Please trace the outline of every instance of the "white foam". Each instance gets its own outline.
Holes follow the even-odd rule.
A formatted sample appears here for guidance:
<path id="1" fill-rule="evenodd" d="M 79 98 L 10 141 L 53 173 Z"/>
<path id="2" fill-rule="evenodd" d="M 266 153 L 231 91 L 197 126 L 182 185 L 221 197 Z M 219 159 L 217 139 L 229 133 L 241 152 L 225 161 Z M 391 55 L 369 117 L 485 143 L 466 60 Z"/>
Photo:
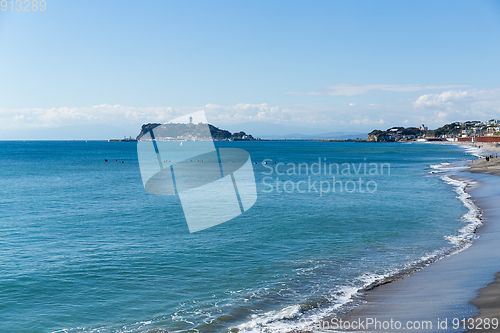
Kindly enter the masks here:
<path id="1" fill-rule="evenodd" d="M 295 319 L 301 315 L 301 310 L 299 305 L 294 305 L 278 310 L 274 311 L 270 311 L 262 314 L 257 315 L 253 315 L 250 321 L 246 322 L 235 327 L 240 332 L 265 332 L 274 333 L 283 332 L 284 329 L 290 328 L 288 324 L 282 321 L 288 319 Z"/>
<path id="2" fill-rule="evenodd" d="M 431 168 L 436 169 L 441 169 L 446 167 L 452 164 L 450 163 L 439 163 L 441 164 L 430 165 Z"/>
<path id="3" fill-rule="evenodd" d="M 472 155 L 472 156 L 481 157 L 485 154 L 482 153 L 484 153 L 481 149 L 474 146 L 462 145 L 459 146 L 465 150 L 465 153 Z"/>
<path id="4" fill-rule="evenodd" d="M 366 273 L 355 278 L 354 280 L 362 283 L 358 286 L 348 286 L 346 285 L 337 287 L 331 294 L 332 298 L 329 306 L 308 310 L 306 314 L 302 311 L 300 305 L 296 304 L 279 310 L 253 315 L 251 320 L 245 322 L 230 329 L 236 329 L 240 332 L 263 333 L 280 333 L 298 329 L 314 331 L 314 325 L 322 320 L 326 317 L 335 313 L 343 306 L 353 301 L 353 298 L 361 291 L 373 284 L 397 273 L 397 269 L 384 274 L 378 274 Z"/>
<path id="5" fill-rule="evenodd" d="M 478 227 L 482 225 L 481 216 L 481 210 L 473 202 L 470 195 L 465 190 L 468 185 L 474 185 L 475 183 L 471 181 L 467 182 L 455 179 L 453 179 L 446 175 L 440 177 L 447 183 L 455 186 L 455 191 L 458 195 L 458 198 L 469 211 L 461 217 L 468 224 L 459 230 L 459 234 L 445 237 L 451 243 L 456 246 L 461 246 L 460 250 L 467 248 L 471 245 L 472 240 L 477 237 L 475 232 Z"/>
<path id="6" fill-rule="evenodd" d="M 467 168 L 467 166 L 465 165 L 461 165 L 457 163 L 448 163 L 444 162 L 446 163 L 434 164 L 436 165 L 430 165 L 430 168 L 435 170 L 437 171 L 431 171 L 432 174 L 439 173 L 447 171 L 457 170 L 461 170 Z"/>

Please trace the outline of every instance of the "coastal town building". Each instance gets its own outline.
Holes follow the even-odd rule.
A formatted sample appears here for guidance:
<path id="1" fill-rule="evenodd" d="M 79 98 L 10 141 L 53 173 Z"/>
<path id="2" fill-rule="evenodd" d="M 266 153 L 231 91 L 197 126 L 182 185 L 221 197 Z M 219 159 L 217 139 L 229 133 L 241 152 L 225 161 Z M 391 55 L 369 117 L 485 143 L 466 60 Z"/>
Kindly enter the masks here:
<path id="1" fill-rule="evenodd" d="M 492 119 L 486 122 L 478 121 L 454 122 L 443 126 L 435 130 L 430 130 L 424 125 L 417 127 L 393 127 L 385 131 L 377 130 L 372 131 L 368 136 L 367 141 L 382 142 L 421 141 L 450 141 L 495 142 L 500 142 L 500 120 Z"/>

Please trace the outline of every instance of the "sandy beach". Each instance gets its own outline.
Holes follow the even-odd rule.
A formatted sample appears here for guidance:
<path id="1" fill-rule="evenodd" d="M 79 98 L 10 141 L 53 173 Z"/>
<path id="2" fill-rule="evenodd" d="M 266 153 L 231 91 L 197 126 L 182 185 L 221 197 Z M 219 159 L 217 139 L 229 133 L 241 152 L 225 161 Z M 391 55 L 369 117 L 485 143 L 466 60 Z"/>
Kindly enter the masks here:
<path id="1" fill-rule="evenodd" d="M 478 148 L 482 150 L 484 150 L 483 151 L 485 155 L 489 152 L 500 153 L 500 144 L 498 147 L 496 143 L 484 143 L 480 142 L 476 143 L 468 142 L 460 142 L 440 141 L 434 141 L 430 142 L 424 142 L 427 144 L 441 144 L 439 145 L 447 144 L 454 145 L 469 146 Z"/>
<path id="2" fill-rule="evenodd" d="M 497 273 L 495 282 L 480 290 L 479 297 L 471 301 L 471 303 L 479 308 L 479 315 L 474 318 L 476 320 L 479 318 L 483 320 L 483 321 L 487 318 L 500 318 L 500 273 Z M 473 329 L 469 332 L 484 332 L 488 330 L 486 330 Z M 495 330 L 500 332 L 500 329 Z"/>
<path id="3" fill-rule="evenodd" d="M 496 157 L 496 155 L 491 155 L 495 157 L 491 157 L 487 161 L 485 157 L 479 160 L 469 163 L 469 167 L 468 171 L 475 173 L 489 174 L 493 175 L 500 176 L 500 157 Z"/>
<path id="4" fill-rule="evenodd" d="M 486 152 L 500 152 L 500 146 L 496 146 L 498 145 L 495 143 L 485 143 L 477 142 L 479 143 L 461 142 L 453 142 L 453 144 L 455 144 L 471 146 L 479 148 Z"/>
<path id="5" fill-rule="evenodd" d="M 484 321 L 487 318 L 496 318 L 500 320 L 500 271 L 496 276 L 495 282 L 480 290 L 479 297 L 471 301 L 471 303 L 479 308 L 479 315 L 473 318 L 476 320 L 480 319 Z M 488 162 L 485 158 L 469 163 L 470 169 L 467 170 L 474 173 L 492 174 L 491 175 L 500 176 L 500 159 L 495 154 L 495 158 L 490 158 Z M 500 149 L 490 144 L 483 149 L 494 152 L 500 151 Z M 476 332 L 495 331 L 496 330 L 475 329 L 470 329 L 469 332 Z M 498 328 L 496 331 L 500 331 Z"/>
<path id="6" fill-rule="evenodd" d="M 494 143 L 480 143 L 458 142 L 449 142 L 449 144 L 455 144 L 474 147 L 478 148 L 482 150 L 482 159 L 472 161 L 467 165 L 471 168 L 467 170 L 473 173 L 490 174 L 500 176 L 500 146 L 498 146 Z M 488 157 L 488 160 L 485 158 Z"/>

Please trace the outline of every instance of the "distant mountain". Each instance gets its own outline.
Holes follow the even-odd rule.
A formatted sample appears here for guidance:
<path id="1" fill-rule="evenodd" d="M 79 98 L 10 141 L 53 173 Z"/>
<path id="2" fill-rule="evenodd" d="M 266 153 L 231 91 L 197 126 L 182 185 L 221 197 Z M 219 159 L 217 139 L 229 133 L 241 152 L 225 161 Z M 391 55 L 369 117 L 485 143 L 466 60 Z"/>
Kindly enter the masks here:
<path id="1" fill-rule="evenodd" d="M 367 136 L 367 133 L 360 133 L 338 132 L 331 132 L 327 133 L 324 133 L 312 135 L 307 135 L 298 133 L 283 135 L 269 135 L 264 138 L 266 139 L 288 139 L 311 140 L 340 140 L 361 139 L 366 140 Z"/>
<path id="2" fill-rule="evenodd" d="M 263 122 L 247 122 L 235 125 L 225 125 L 224 127 L 230 130 L 238 131 L 243 130 L 254 135 L 256 137 L 263 139 L 299 139 L 312 140 L 317 139 L 321 140 L 336 139 L 342 140 L 355 139 L 359 138 L 363 139 L 367 138 L 368 133 L 344 132 L 332 132 L 327 128 L 316 128 L 284 125 L 280 124 L 274 124 Z"/>
<path id="3" fill-rule="evenodd" d="M 244 131 L 248 133 L 252 133 L 255 137 L 259 137 L 264 139 L 272 136 L 281 137 L 291 134 L 296 133 L 301 133 L 301 135 L 313 135 L 315 134 L 329 132 L 329 128 L 314 128 L 302 126 L 294 126 L 279 124 L 275 124 L 257 121 L 252 122 L 246 122 L 238 124 L 224 124 L 218 127 L 227 128 L 229 131 L 234 132 Z"/>

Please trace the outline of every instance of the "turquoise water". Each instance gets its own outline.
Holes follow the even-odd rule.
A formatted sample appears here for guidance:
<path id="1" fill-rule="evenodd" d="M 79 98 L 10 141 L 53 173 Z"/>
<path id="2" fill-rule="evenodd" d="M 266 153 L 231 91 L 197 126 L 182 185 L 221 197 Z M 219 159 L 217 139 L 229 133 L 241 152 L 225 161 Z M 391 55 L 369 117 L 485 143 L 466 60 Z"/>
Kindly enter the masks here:
<path id="1" fill-rule="evenodd" d="M 469 211 L 458 198 L 453 185 L 430 173 L 432 165 L 470 158 L 460 147 L 428 144 L 393 144 L 302 142 L 238 142 L 216 143 L 220 147 L 237 147 L 249 151 L 253 163 L 258 195 L 257 202 L 250 210 L 230 221 L 196 233 L 189 233 L 179 199 L 174 196 L 154 196 L 144 190 L 137 160 L 136 144 L 124 142 L 0 142 L 0 332 L 226 332 L 230 329 L 244 331 L 275 331 L 295 327 L 300 319 L 342 311 L 355 292 L 381 279 L 412 267 L 423 259 L 441 255 L 460 245 L 447 236 L 459 236 L 463 227 L 470 223 L 463 215 Z M 332 182 L 332 174 L 304 174 L 305 170 L 313 171 L 318 160 L 325 164 L 351 163 L 351 174 L 335 174 L 335 181 L 350 182 L 342 191 L 316 192 L 308 187 L 310 182 Z M 302 174 L 277 174 L 287 171 L 292 164 L 301 166 Z M 363 185 L 370 181 L 371 187 L 351 191 L 361 178 Z M 368 171 L 377 166 L 378 173 L 364 174 L 365 162 Z M 302 181 L 299 190 L 291 188 Z"/>

